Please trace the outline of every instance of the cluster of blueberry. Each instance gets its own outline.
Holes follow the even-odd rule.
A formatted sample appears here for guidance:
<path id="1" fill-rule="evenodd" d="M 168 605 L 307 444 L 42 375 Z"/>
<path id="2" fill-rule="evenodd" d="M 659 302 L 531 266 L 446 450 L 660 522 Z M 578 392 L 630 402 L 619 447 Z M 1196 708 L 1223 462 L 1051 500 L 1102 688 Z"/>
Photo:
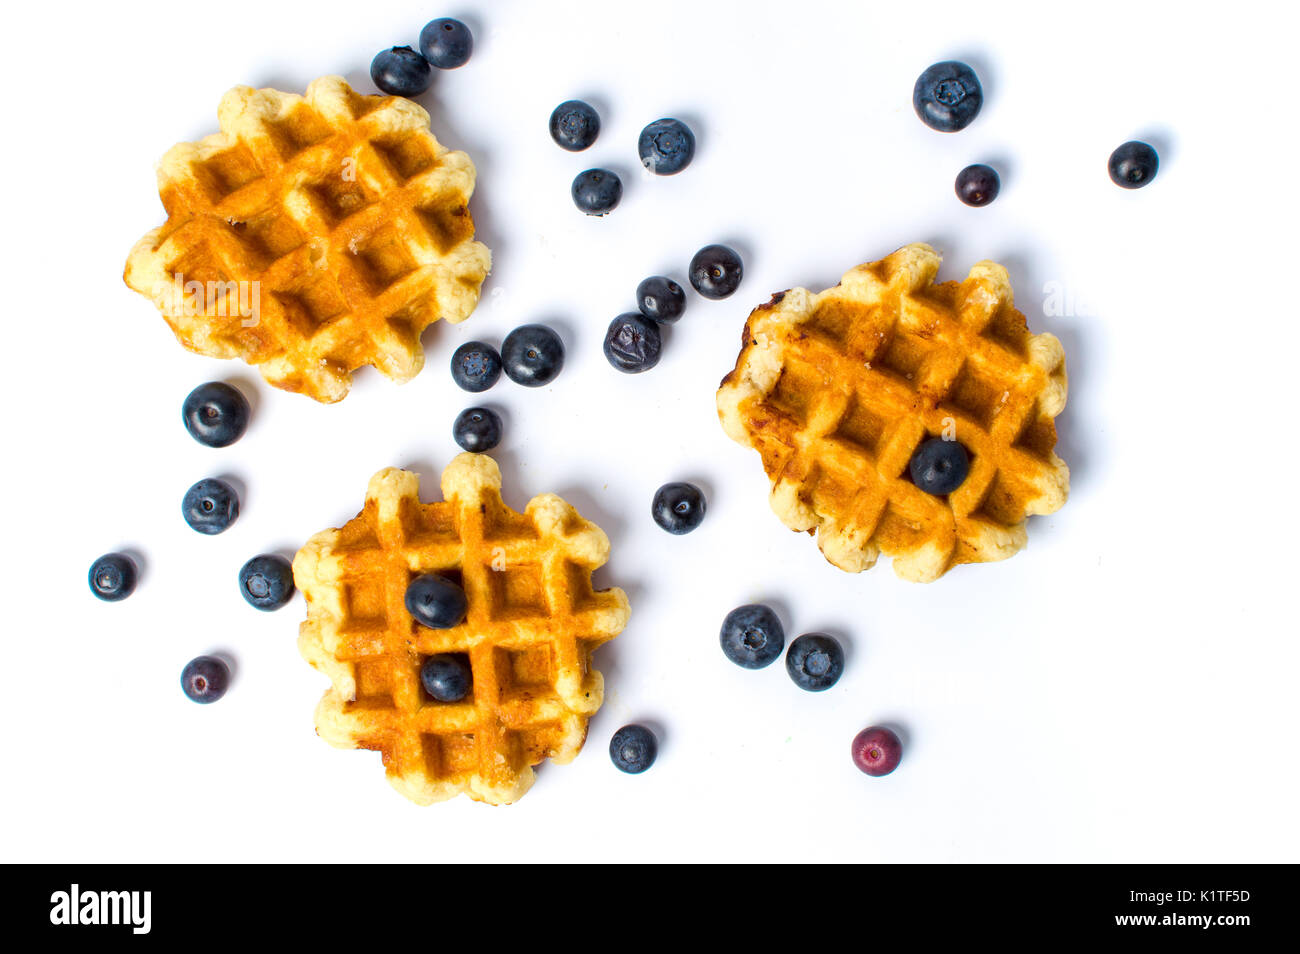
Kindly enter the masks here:
<path id="1" fill-rule="evenodd" d="M 956 61 L 945 61 L 929 66 L 918 78 L 913 89 L 913 106 L 919 118 L 930 128 L 943 132 L 961 131 L 975 119 L 983 104 L 982 88 L 974 71 L 969 65 Z M 1118 147 L 1109 158 L 1108 169 L 1111 180 L 1122 188 L 1137 189 L 1151 182 L 1158 169 L 1158 155 L 1153 147 L 1142 141 L 1128 141 Z M 960 171 L 955 182 L 956 195 L 966 204 L 975 207 L 988 206 L 1000 192 L 1000 177 L 995 169 L 985 164 L 971 164 Z"/>
<path id="2" fill-rule="evenodd" d="M 209 382 L 194 389 L 185 399 L 182 410 L 183 424 L 194 439 L 207 447 L 222 448 L 234 443 L 245 433 L 251 413 L 247 399 L 235 388 L 222 382 Z M 204 478 L 190 487 L 182 500 L 182 516 L 191 528 L 205 535 L 219 534 L 231 526 L 239 514 L 238 492 L 227 482 L 217 478 Z M 279 554 L 260 554 L 249 559 L 237 573 L 241 594 L 251 606 L 267 612 L 287 604 L 294 591 L 291 562 Z M 109 553 L 97 559 L 89 569 L 90 590 L 101 600 L 113 602 L 127 598 L 134 590 L 139 575 L 134 561 L 125 553 Z M 222 698 L 230 682 L 228 663 L 217 656 L 199 656 L 187 664 L 180 679 L 185 694 L 195 702 L 210 703 Z"/>
<path id="3" fill-rule="evenodd" d="M 372 80 L 381 91 L 389 95 L 408 97 L 418 96 L 428 88 L 432 80 L 432 68 L 453 69 L 464 65 L 470 57 L 473 47 L 472 33 L 463 22 L 450 18 L 440 18 L 427 23 L 419 33 L 418 52 L 409 46 L 394 47 L 381 52 L 373 59 L 370 69 Z"/>
<path id="4" fill-rule="evenodd" d="M 604 354 L 613 368 L 626 373 L 639 373 L 653 368 L 661 360 L 662 338 L 659 325 L 673 324 L 681 318 L 686 306 L 686 295 L 679 283 L 665 276 L 651 276 L 639 284 L 636 292 L 638 311 L 619 314 L 609 325 L 604 341 Z M 736 290 L 743 276 L 743 263 L 738 253 L 727 245 L 713 244 L 700 249 L 691 260 L 688 272 L 690 283 L 702 297 L 715 300 L 726 298 Z"/>
<path id="5" fill-rule="evenodd" d="M 720 632 L 720 642 L 724 655 L 732 662 L 746 669 L 763 669 L 776 660 L 785 648 L 784 629 L 778 617 L 770 607 L 760 604 L 748 604 L 734 609 L 725 617 Z M 808 633 L 795 638 L 786 653 L 786 669 L 791 679 L 802 690 L 817 692 L 831 688 L 842 675 L 844 664 L 844 650 L 832 636 L 820 633 Z"/>
<path id="6" fill-rule="evenodd" d="M 775 612 L 768 605 L 748 604 L 735 608 L 724 618 L 719 637 L 723 653 L 732 662 L 746 669 L 764 669 L 777 659 L 785 648 L 784 629 Z M 785 652 L 786 671 L 797 687 L 810 692 L 824 691 L 836 684 L 843 672 L 845 655 L 838 641 L 825 633 L 809 633 L 797 637 Z M 861 771 L 873 777 L 891 773 L 901 758 L 902 744 L 896 733 L 884 726 L 870 726 L 859 733 L 852 742 L 851 753 L 854 762 Z"/>
<path id="7" fill-rule="evenodd" d="M 693 158 L 695 150 L 695 138 L 691 129 L 678 118 L 661 118 L 642 128 L 638 141 L 638 153 L 644 168 L 657 175 L 673 175 L 685 168 Z M 597 139 L 601 126 L 599 115 L 591 104 L 578 100 L 570 100 L 562 103 L 553 110 L 549 122 L 550 134 L 556 144 L 567 151 L 578 152 L 589 148 Z M 572 182 L 571 192 L 573 200 L 579 210 L 589 215 L 602 216 L 613 210 L 621 201 L 623 190 L 621 179 L 615 172 L 605 168 L 591 168 L 579 173 Z"/>
<path id="8" fill-rule="evenodd" d="M 464 390 L 474 393 L 486 391 L 495 385 L 503 371 L 513 381 L 526 387 L 539 387 L 550 383 L 562 369 L 565 353 L 561 339 L 551 328 L 540 324 L 526 324 L 507 334 L 500 353 L 490 344 L 477 340 L 464 343 L 452 354 L 451 365 L 453 380 Z M 496 447 L 502 437 L 502 421 L 491 408 L 476 406 L 463 411 L 453 423 L 453 436 L 458 445 L 468 452 L 482 453 Z"/>

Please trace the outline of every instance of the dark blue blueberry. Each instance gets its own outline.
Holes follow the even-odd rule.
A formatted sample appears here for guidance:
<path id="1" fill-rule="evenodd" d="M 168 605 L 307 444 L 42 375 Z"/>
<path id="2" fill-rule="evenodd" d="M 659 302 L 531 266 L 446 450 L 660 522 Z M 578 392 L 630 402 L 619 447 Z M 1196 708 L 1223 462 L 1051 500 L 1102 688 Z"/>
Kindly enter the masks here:
<path id="1" fill-rule="evenodd" d="M 438 18 L 425 25 L 419 36 L 420 51 L 424 58 L 431 66 L 441 69 L 453 69 L 464 65 L 470 57 L 473 49 L 473 37 L 468 27 L 460 21 L 452 18 Z"/>
<path id="2" fill-rule="evenodd" d="M 640 724 L 628 724 L 616 731 L 611 739 L 609 749 L 611 759 L 616 768 L 628 774 L 640 774 L 652 766 L 657 756 L 657 738 L 649 728 Z"/>
<path id="3" fill-rule="evenodd" d="M 659 323 L 673 323 L 680 319 L 685 310 L 686 298 L 684 291 L 678 283 L 669 278 L 661 276 L 654 276 L 644 280 L 637 286 L 637 305 L 643 315 Z"/>
<path id="4" fill-rule="evenodd" d="M 421 666 L 420 673 L 421 683 L 426 693 L 435 700 L 441 702 L 459 702 L 468 696 L 472 687 L 472 671 L 465 654 L 455 653 L 447 653 L 427 657 Z"/>
<path id="5" fill-rule="evenodd" d="M 706 500 L 700 488 L 693 484 L 685 482 L 673 482 L 661 486 L 654 496 L 652 503 L 652 515 L 655 522 L 664 530 L 675 535 L 685 534 L 698 527 L 704 518 L 706 509 Z"/>
<path id="6" fill-rule="evenodd" d="M 210 382 L 193 389 L 183 403 L 183 422 L 190 435 L 201 444 L 212 447 L 225 447 L 235 442 L 244 434 L 249 420 L 250 410 L 249 403 L 239 390 L 223 382 Z"/>
<path id="7" fill-rule="evenodd" d="M 565 150 L 575 152 L 585 150 L 595 142 L 600 130 L 600 119 L 595 109 L 585 101 L 571 100 L 560 104 L 551 114 L 549 122 L 550 133 L 554 141 Z"/>
<path id="8" fill-rule="evenodd" d="M 658 325 L 639 313 L 625 313 L 615 318 L 610 324 L 605 337 L 603 348 L 606 358 L 613 367 L 626 373 L 639 373 L 654 367 L 660 360 L 662 344 Z"/>
<path id="9" fill-rule="evenodd" d="M 960 200 L 969 206 L 978 207 L 986 206 L 996 198 L 1000 190 L 1000 177 L 994 168 L 983 164 L 972 164 L 961 170 L 955 181 L 955 191 Z"/>
<path id="10" fill-rule="evenodd" d="M 770 607 L 760 604 L 747 604 L 732 610 L 724 619 L 720 632 L 720 643 L 725 656 L 735 664 L 748 669 L 759 669 L 768 666 L 779 657 L 784 647 L 784 630 L 779 619 Z"/>
<path id="11" fill-rule="evenodd" d="M 602 216 L 613 210 L 619 204 L 623 192 L 621 181 L 615 173 L 609 170 L 596 168 L 583 171 L 576 176 L 572 184 L 572 197 L 578 209 L 589 215 Z"/>
<path id="12" fill-rule="evenodd" d="M 247 561 L 239 571 L 240 590 L 247 602 L 256 608 L 266 611 L 278 609 L 289 601 L 295 590 L 291 562 L 279 554 L 262 554 L 254 557 Z"/>
<path id="13" fill-rule="evenodd" d="M 186 696 L 192 701 L 202 704 L 208 704 L 216 701 L 223 697 L 229 686 L 231 673 L 227 663 L 217 656 L 197 656 L 184 667 L 181 677 L 181 685 Z"/>
<path id="14" fill-rule="evenodd" d="M 792 642 L 786 656 L 787 672 L 798 687 L 808 691 L 823 691 L 834 685 L 842 675 L 844 663 L 843 650 L 837 641 L 829 635 L 818 633 L 801 635 Z"/>
<path id="15" fill-rule="evenodd" d="M 457 626 L 464 620 L 467 609 L 467 599 L 462 587 L 439 575 L 430 573 L 419 576 L 411 580 L 405 594 L 405 607 L 418 624 L 434 629 L 448 629 Z"/>
<path id="16" fill-rule="evenodd" d="M 380 52 L 372 61 L 370 69 L 372 80 L 381 92 L 390 95 L 408 97 L 418 96 L 429 87 L 432 77 L 432 70 L 424 57 L 408 46 L 401 46 Z"/>
<path id="17" fill-rule="evenodd" d="M 704 247 L 695 254 L 690 263 L 689 276 L 691 284 L 703 297 L 716 300 L 729 296 L 736 290 L 743 276 L 743 264 L 737 252 L 727 246 L 714 244 Z"/>
<path id="18" fill-rule="evenodd" d="M 965 480 L 969 471 L 969 456 L 964 446 L 954 440 L 946 440 L 941 437 L 934 437 L 923 442 L 913 454 L 909 464 L 909 470 L 913 483 L 922 490 L 933 495 L 944 495 L 955 491 Z"/>
<path id="19" fill-rule="evenodd" d="M 502 350 L 503 367 L 506 375 L 514 382 L 529 387 L 539 387 L 548 384 L 560 373 L 564 363 L 565 351 L 562 341 L 552 329 L 542 324 L 527 324 L 515 329 L 504 340 Z"/>
<path id="20" fill-rule="evenodd" d="M 928 67 L 916 81 L 913 94 L 913 104 L 918 117 L 930 128 L 943 132 L 954 132 L 965 128 L 976 118 L 982 105 L 982 89 L 975 73 L 969 65 L 956 61 L 944 61 Z"/>
<path id="21" fill-rule="evenodd" d="M 120 601 L 131 595 L 137 583 L 137 569 L 130 557 L 121 553 L 108 553 L 95 560 L 90 569 L 88 579 L 91 590 L 99 599 L 110 602 Z"/>
<path id="22" fill-rule="evenodd" d="M 502 433 L 502 423 L 500 417 L 491 409 L 484 407 L 474 407 L 464 410 L 456 419 L 453 426 L 453 438 L 460 447 L 466 451 L 478 453 L 490 450 L 499 444 Z"/>
<path id="23" fill-rule="evenodd" d="M 491 388 L 498 381 L 502 368 L 501 356 L 493 346 L 480 341 L 471 341 L 463 344 L 453 353 L 451 364 L 452 376 L 457 385 L 467 391 L 477 393 Z"/>
<path id="24" fill-rule="evenodd" d="M 216 478 L 206 478 L 193 484 L 183 497 L 182 510 L 183 516 L 188 525 L 197 532 L 209 535 L 219 534 L 228 528 L 239 515 L 239 500 L 235 489 L 226 482 Z"/>
<path id="25" fill-rule="evenodd" d="M 1130 141 L 1122 144 L 1111 154 L 1108 165 L 1109 175 L 1114 183 L 1126 189 L 1135 189 L 1146 185 L 1154 178 L 1158 170 L 1159 162 L 1158 155 L 1155 149 L 1147 143 L 1139 141 Z"/>
<path id="26" fill-rule="evenodd" d="M 689 127 L 679 119 L 665 118 L 650 123 L 641 131 L 638 143 L 639 155 L 644 166 L 653 173 L 660 175 L 672 175 L 684 169 L 692 160 L 695 149 L 695 138 Z"/>

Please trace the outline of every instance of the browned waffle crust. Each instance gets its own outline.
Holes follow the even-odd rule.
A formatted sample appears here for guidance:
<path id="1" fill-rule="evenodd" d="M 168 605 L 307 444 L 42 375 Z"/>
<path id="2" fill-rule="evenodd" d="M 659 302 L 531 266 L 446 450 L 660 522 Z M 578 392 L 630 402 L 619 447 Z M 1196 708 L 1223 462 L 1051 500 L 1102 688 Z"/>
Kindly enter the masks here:
<path id="1" fill-rule="evenodd" d="M 424 364 L 420 335 L 433 320 L 462 321 L 473 311 L 491 262 L 487 248 L 473 239 L 474 225 L 467 206 L 475 184 L 475 168 L 465 153 L 448 151 L 430 134 L 428 113 L 404 98 L 359 95 L 337 76 L 312 81 L 304 96 L 238 86 L 224 96 L 219 107 L 220 132 L 195 143 L 179 143 L 164 156 L 158 169 L 159 193 L 168 216 L 166 223 L 144 236 L 131 252 L 124 271 L 127 285 L 154 300 L 181 344 L 213 358 L 241 358 L 258 367 L 270 384 L 329 403 L 345 397 L 355 368 L 371 364 L 396 382 L 411 379 Z"/>
<path id="2" fill-rule="evenodd" d="M 723 427 L 735 441 L 758 450 L 770 481 L 772 508 L 790 529 L 815 532 L 826 559 L 843 570 L 858 571 L 871 567 L 881 553 L 891 556 L 896 574 L 908 580 L 933 581 L 957 564 L 1005 559 L 1026 545 L 1025 517 L 1054 512 L 1066 501 L 1069 469 L 1055 453 L 1055 417 L 1066 404 L 1067 382 L 1061 343 L 1051 334 L 1030 335 L 1023 315 L 1015 309 L 1006 269 L 990 261 L 977 264 L 964 282 L 932 283 L 941 259 L 928 245 L 915 244 L 846 273 L 838 285 L 817 294 L 798 288 L 779 294 L 749 315 L 735 369 L 724 378 L 716 399 Z M 937 435 L 960 441 L 971 455 L 970 475 L 948 496 L 929 495 L 910 482 L 908 464 L 919 443 Z"/>
<path id="3" fill-rule="evenodd" d="M 609 545 L 605 534 L 553 493 L 534 497 L 522 515 L 506 507 L 500 496 L 500 472 L 493 459 L 482 455 L 460 454 L 442 474 L 443 502 L 421 504 L 415 474 L 390 467 L 371 478 L 363 511 L 340 529 L 315 534 L 295 557 L 293 577 L 308 601 L 308 617 L 301 627 L 299 646 L 303 656 L 333 683 L 316 710 L 319 736 L 338 747 L 380 750 L 391 784 L 421 805 L 463 794 L 498 805 L 516 801 L 533 783 L 532 767 L 545 758 L 568 763 L 583 746 L 588 718 L 603 702 L 603 679 L 592 665 L 592 651 L 621 632 L 630 613 L 621 589 L 592 590 L 591 572 L 606 562 Z M 417 625 L 404 606 L 408 581 L 423 573 L 438 573 L 459 581 L 468 597 L 468 617 L 454 629 L 436 630 Z M 474 678 L 471 696 L 460 703 L 439 703 L 424 693 L 418 676 L 423 659 L 438 653 L 467 653 Z"/>

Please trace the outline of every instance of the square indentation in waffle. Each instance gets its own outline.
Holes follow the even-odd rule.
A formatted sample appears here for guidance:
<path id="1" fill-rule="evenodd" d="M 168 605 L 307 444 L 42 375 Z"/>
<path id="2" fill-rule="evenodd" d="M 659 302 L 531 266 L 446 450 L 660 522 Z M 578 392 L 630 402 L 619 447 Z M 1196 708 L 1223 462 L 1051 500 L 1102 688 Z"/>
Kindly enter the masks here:
<path id="1" fill-rule="evenodd" d="M 828 298 L 818 304 L 804 324 L 804 330 L 816 336 L 836 350 L 846 351 L 848 347 L 848 336 L 860 316 L 861 306 L 856 303 L 834 298 Z"/>
<path id="2" fill-rule="evenodd" d="M 303 104 L 297 104 L 283 118 L 266 120 L 264 130 L 275 145 L 282 160 L 287 162 L 303 151 L 326 141 L 335 133 L 329 121 L 316 111 Z"/>
<path id="3" fill-rule="evenodd" d="M 420 223 L 440 254 L 446 254 L 472 237 L 474 233 L 474 224 L 466 205 L 448 201 L 446 197 L 439 197 L 435 200 L 417 207 L 415 211 Z"/>
<path id="4" fill-rule="evenodd" d="M 425 772 L 431 777 L 455 777 L 472 773 L 479 754 L 474 735 L 469 733 L 450 733 L 443 735 L 429 733 L 421 736 L 421 746 Z"/>
<path id="5" fill-rule="evenodd" d="M 230 277 L 230 271 L 207 244 L 188 249 L 171 262 L 171 274 L 178 277 L 184 289 L 184 307 L 194 313 L 214 315 L 224 314 L 239 315 L 239 307 L 231 308 L 225 298 L 233 291 L 237 300 L 239 294 L 238 287 Z"/>
<path id="6" fill-rule="evenodd" d="M 818 394 L 824 383 L 824 373 L 812 364 L 792 362 L 783 369 L 767 399 L 769 405 L 795 422 L 803 423 L 807 421 Z"/>
<path id="7" fill-rule="evenodd" d="M 341 529 L 317 533 L 294 558 L 295 580 L 308 600 L 308 619 L 302 624 L 299 647 L 307 661 L 331 677 L 332 686 L 317 709 L 317 732 L 334 745 L 381 750 L 390 782 L 408 797 L 422 804 L 464 793 L 483 801 L 508 804 L 532 785 L 532 766 L 544 758 L 568 762 L 583 744 L 587 719 L 604 696 L 601 675 L 591 667 L 591 651 L 618 634 L 629 615 L 625 596 L 617 589 L 594 591 L 589 576 L 607 558 L 608 542 L 601 531 L 553 494 L 536 497 L 521 515 L 500 500 L 500 472 L 489 457 L 462 453 L 443 472 L 444 502 L 421 504 L 415 475 L 392 468 L 372 477 L 363 512 Z M 465 622 L 444 631 L 419 626 L 404 609 L 405 588 L 413 577 L 433 571 L 461 585 L 469 601 Z M 439 653 L 461 653 L 469 660 L 473 686 L 470 697 L 457 703 L 437 703 L 418 685 L 422 660 Z"/>
<path id="8" fill-rule="evenodd" d="M 316 181 L 303 186 L 305 192 L 314 204 L 318 213 L 322 215 L 331 227 L 336 226 L 345 219 L 363 210 L 373 202 L 373 198 L 358 180 L 346 178 L 332 171 Z"/>
<path id="9" fill-rule="evenodd" d="M 902 330 L 897 330 L 888 340 L 884 347 L 870 359 L 870 369 L 890 374 L 909 388 L 915 382 L 930 349 L 923 339 Z"/>
<path id="10" fill-rule="evenodd" d="M 984 431 L 990 430 L 996 417 L 1006 406 L 1011 394 L 1012 382 L 1005 382 L 994 374 L 980 368 L 975 360 L 966 360 L 940 404 L 941 410 L 967 418 Z"/>
<path id="11" fill-rule="evenodd" d="M 428 171 L 434 167 L 438 160 L 437 152 L 425 140 L 399 135 L 381 135 L 370 140 L 370 146 L 378 157 L 386 166 L 390 175 L 403 182 Z"/>
<path id="12" fill-rule="evenodd" d="M 496 661 L 498 681 L 503 698 L 533 695 L 552 691 L 555 681 L 555 666 L 554 651 L 550 644 L 545 643 L 516 649 L 500 648 L 496 649 Z"/>
<path id="13" fill-rule="evenodd" d="M 298 330 L 300 334 L 308 337 L 316 333 L 319 328 L 347 312 L 347 301 L 334 279 L 328 275 L 321 275 L 294 288 L 273 292 L 272 296 L 281 308 L 284 320 Z"/>
<path id="14" fill-rule="evenodd" d="M 357 269 L 369 287 L 371 294 L 378 295 L 406 276 L 410 275 L 418 269 L 418 263 L 399 229 L 389 222 L 380 226 L 371 233 L 353 241 L 349 249 Z"/>
<path id="15" fill-rule="evenodd" d="M 844 413 L 829 437 L 850 444 L 850 452 L 875 460 L 878 456 L 891 424 L 886 412 L 875 410 L 855 393 L 849 399 Z"/>
<path id="16" fill-rule="evenodd" d="M 226 94 L 219 109 L 221 132 L 204 140 L 173 146 L 159 165 L 159 190 L 169 219 L 140 240 L 129 256 L 124 276 L 129 287 L 154 299 L 179 340 L 190 350 L 219 357 L 240 357 L 259 368 L 270 383 L 329 403 L 346 396 L 354 369 L 371 364 L 393 380 L 406 381 L 420 370 L 425 359 L 419 336 L 431 321 L 463 321 L 475 307 L 491 261 L 487 248 L 473 240 L 474 224 L 467 206 L 475 184 L 475 168 L 463 153 L 447 151 L 430 133 L 428 113 L 403 97 L 362 97 L 336 76 L 313 81 L 304 97 L 240 86 Z M 181 263 L 193 263 L 197 255 L 229 281 L 258 286 L 260 298 L 284 306 L 265 310 L 256 323 L 243 322 L 243 316 L 189 315 L 174 295 L 158 299 L 154 290 L 172 284 Z M 322 324 L 339 319 L 329 335 L 317 334 Z"/>
<path id="17" fill-rule="evenodd" d="M 1057 438 L 1054 418 L 1042 412 L 1036 404 L 1026 417 L 1020 433 L 1013 445 L 1016 449 L 1045 462 L 1050 462 L 1054 455 L 1053 451 Z"/>
<path id="18" fill-rule="evenodd" d="M 490 572 L 486 575 L 489 606 L 488 615 L 493 621 L 524 620 L 535 617 L 545 617 L 548 613 L 543 570 L 540 565 L 516 565 L 494 570 L 489 562 Z"/>
<path id="19" fill-rule="evenodd" d="M 210 200 L 214 205 L 250 183 L 262 178 L 263 172 L 252 151 L 243 144 L 237 143 L 231 147 L 215 153 L 194 166 L 194 174 L 207 191 Z"/>
<path id="20" fill-rule="evenodd" d="M 347 632 L 373 633 L 386 631 L 388 627 L 388 612 L 386 582 L 382 575 L 376 573 L 368 575 L 359 574 L 351 578 L 342 588 L 344 604 L 343 630 Z"/>
<path id="21" fill-rule="evenodd" d="M 880 552 L 893 557 L 895 572 L 906 579 L 930 581 L 957 564 L 1003 559 L 1024 546 L 1026 516 L 1056 511 L 1068 494 L 1068 469 L 1055 453 L 1055 417 L 1065 405 L 1066 383 L 1063 351 L 1053 335 L 1030 335 L 1023 316 L 1014 309 L 1007 271 L 991 261 L 977 264 L 963 283 L 932 284 L 940 259 L 929 246 L 915 245 L 846 273 L 838 286 L 818 294 L 792 288 L 750 314 L 737 367 L 724 379 L 716 397 L 720 419 L 732 439 L 758 450 L 772 486 L 771 506 L 792 530 L 814 530 L 829 562 L 855 572 L 872 566 Z M 911 482 L 907 464 L 922 441 L 939 436 L 961 442 L 971 466 L 964 483 L 948 495 L 929 495 Z"/>
<path id="22" fill-rule="evenodd" d="M 266 266 L 301 247 L 305 241 L 304 232 L 292 218 L 275 210 L 270 210 L 247 220 L 227 221 L 235 238 L 248 252 L 250 258 L 257 258 Z"/>
<path id="23" fill-rule="evenodd" d="M 396 690 L 393 667 L 390 661 L 381 657 L 376 659 L 363 658 L 355 662 L 356 699 L 350 705 L 357 708 L 374 709 L 395 709 L 394 695 Z"/>

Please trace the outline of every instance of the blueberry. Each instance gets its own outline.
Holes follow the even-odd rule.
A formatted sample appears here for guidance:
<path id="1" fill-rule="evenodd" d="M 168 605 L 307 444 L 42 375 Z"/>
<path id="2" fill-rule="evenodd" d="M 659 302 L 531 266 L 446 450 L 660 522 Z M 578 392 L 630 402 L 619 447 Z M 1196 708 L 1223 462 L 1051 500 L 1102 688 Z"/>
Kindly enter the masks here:
<path id="1" fill-rule="evenodd" d="M 435 700 L 441 702 L 459 702 L 468 696 L 472 687 L 472 671 L 466 655 L 461 653 L 445 653 L 427 657 L 421 666 L 420 673 L 420 681 L 426 693 Z"/>
<path id="2" fill-rule="evenodd" d="M 610 741 L 609 750 L 611 759 L 616 768 L 625 773 L 636 774 L 642 773 L 652 766 L 657 756 L 657 738 L 649 728 L 640 724 L 628 724 L 616 731 Z"/>
<path id="3" fill-rule="evenodd" d="M 784 646 L 784 630 L 779 619 L 770 607 L 760 604 L 747 604 L 732 610 L 724 619 L 720 632 L 720 643 L 725 656 L 735 664 L 748 669 L 759 669 L 768 666 L 780 656 Z"/>
<path id="4" fill-rule="evenodd" d="M 565 150 L 575 152 L 587 149 L 595 142 L 600 130 L 600 119 L 595 109 L 585 101 L 571 100 L 560 104 L 551 114 L 549 122 L 550 133 L 554 141 Z"/>
<path id="5" fill-rule="evenodd" d="M 738 254 L 728 246 L 714 244 L 704 247 L 695 254 L 690 263 L 689 276 L 691 284 L 704 298 L 721 299 L 733 294 L 743 278 L 743 264 Z"/>
<path id="6" fill-rule="evenodd" d="M 870 776 L 879 777 L 891 773 L 897 766 L 902 756 L 902 743 L 896 733 L 886 727 L 880 726 L 872 726 L 864 729 L 856 735 L 851 744 L 851 754 L 854 764 L 864 773 Z"/>
<path id="7" fill-rule="evenodd" d="M 432 77 L 432 70 L 424 57 L 408 46 L 401 46 L 380 52 L 371 62 L 370 73 L 373 81 L 382 93 L 395 96 L 414 97 L 422 93 L 429 87 Z"/>
<path id="8" fill-rule="evenodd" d="M 421 31 L 419 38 L 420 51 L 424 58 L 430 65 L 439 69 L 455 69 L 465 64 L 471 56 L 473 45 L 472 33 L 466 25 L 460 21 L 452 18 L 438 18 L 426 24 Z"/>
<path id="9" fill-rule="evenodd" d="M 484 407 L 474 407 L 464 410 L 456 419 L 453 426 L 453 437 L 457 444 L 466 451 L 478 453 L 490 450 L 499 444 L 502 432 L 502 423 L 500 417 L 491 409 Z"/>
<path id="10" fill-rule="evenodd" d="M 990 204 L 1000 192 L 1000 179 L 997 172 L 992 167 L 982 164 L 973 164 L 961 169 L 955 181 L 955 191 L 960 200 L 969 206 L 980 207 Z"/>
<path id="11" fill-rule="evenodd" d="M 449 629 L 458 625 L 464 620 L 467 609 L 467 599 L 462 587 L 439 575 L 430 573 L 419 576 L 411 580 L 407 587 L 405 595 L 405 607 L 418 624 L 434 629 Z"/>
<path id="12" fill-rule="evenodd" d="M 596 168 L 583 171 L 576 176 L 572 185 L 572 197 L 578 209 L 588 215 L 601 216 L 613 210 L 620 202 L 622 195 L 621 181 L 615 173 L 609 170 Z"/>
<path id="13" fill-rule="evenodd" d="M 662 344 L 658 325 L 639 313 L 625 313 L 615 318 L 609 325 L 603 347 L 606 358 L 613 367 L 626 373 L 639 373 L 654 367 L 660 360 Z"/>
<path id="14" fill-rule="evenodd" d="M 982 106 L 982 90 L 976 74 L 968 64 L 955 61 L 946 61 L 931 65 L 917 78 L 913 93 L 913 104 L 918 117 L 930 128 L 943 132 L 956 132 L 968 126 L 977 116 Z"/>
<path id="15" fill-rule="evenodd" d="M 264 554 L 253 557 L 242 566 L 239 572 L 240 589 L 246 601 L 255 608 L 266 611 L 278 609 L 289 601 L 295 591 L 291 562 L 279 554 Z"/>
<path id="16" fill-rule="evenodd" d="M 910 475 L 914 484 L 923 491 L 937 496 L 952 493 L 964 482 L 969 471 L 969 456 L 964 446 L 957 442 L 936 437 L 924 441 L 913 454 L 909 464 Z"/>
<path id="17" fill-rule="evenodd" d="M 640 133 L 638 144 L 639 155 L 644 166 L 653 173 L 660 175 L 676 174 L 690 164 L 695 150 L 695 138 L 689 127 L 679 119 L 663 118 L 648 124 Z"/>
<path id="18" fill-rule="evenodd" d="M 685 534 L 698 527 L 704 518 L 706 509 L 706 500 L 700 488 L 693 484 L 684 482 L 675 482 L 663 485 L 657 490 L 652 502 L 652 515 L 655 522 L 664 530 L 675 535 Z"/>
<path id="19" fill-rule="evenodd" d="M 654 276 L 644 280 L 638 285 L 636 294 L 638 307 L 642 314 L 656 322 L 665 323 L 673 323 L 680 319 L 685 310 L 686 298 L 684 291 L 678 283 L 669 278 L 661 276 Z"/>
<path id="20" fill-rule="evenodd" d="M 552 329 L 542 324 L 527 324 L 514 329 L 503 342 L 502 359 L 505 373 L 513 382 L 530 387 L 539 387 L 548 384 L 560 373 L 564 363 L 565 351 L 562 341 Z"/>
<path id="21" fill-rule="evenodd" d="M 491 388 L 498 381 L 502 368 L 501 356 L 493 346 L 480 341 L 471 341 L 463 344 L 453 353 L 451 364 L 452 375 L 455 382 L 460 388 L 470 392 L 481 392 Z"/>
<path id="22" fill-rule="evenodd" d="M 212 447 L 225 447 L 237 441 L 246 431 L 250 413 L 249 403 L 239 390 L 223 382 L 210 382 L 193 389 L 183 403 L 183 422 L 190 435 L 201 444 Z"/>
<path id="23" fill-rule="evenodd" d="M 184 667 L 181 677 L 181 685 L 186 696 L 192 701 L 202 704 L 209 704 L 222 698 L 228 689 L 230 681 L 230 670 L 226 662 L 216 656 L 197 656 Z"/>
<path id="24" fill-rule="evenodd" d="M 182 510 L 183 516 L 188 525 L 197 532 L 209 535 L 219 534 L 228 528 L 239 515 L 239 500 L 235 489 L 226 482 L 216 478 L 205 478 L 192 485 L 183 497 Z"/>
<path id="25" fill-rule="evenodd" d="M 130 557 L 122 553 L 107 553 L 95 560 L 90 569 L 88 579 L 91 590 L 99 599 L 109 602 L 121 601 L 131 595 L 137 583 L 137 569 Z"/>
<path id="26" fill-rule="evenodd" d="M 787 672 L 798 687 L 808 691 L 823 691 L 834 685 L 842 675 L 844 662 L 843 650 L 835 639 L 826 634 L 812 633 L 797 637 L 791 644 L 786 655 Z"/>
<path id="27" fill-rule="evenodd" d="M 1115 184 L 1127 189 L 1135 189 L 1146 185 L 1155 177 L 1159 164 L 1158 154 L 1154 148 L 1145 142 L 1137 141 L 1130 141 L 1122 144 L 1110 156 L 1108 167 L 1110 177 Z"/>

